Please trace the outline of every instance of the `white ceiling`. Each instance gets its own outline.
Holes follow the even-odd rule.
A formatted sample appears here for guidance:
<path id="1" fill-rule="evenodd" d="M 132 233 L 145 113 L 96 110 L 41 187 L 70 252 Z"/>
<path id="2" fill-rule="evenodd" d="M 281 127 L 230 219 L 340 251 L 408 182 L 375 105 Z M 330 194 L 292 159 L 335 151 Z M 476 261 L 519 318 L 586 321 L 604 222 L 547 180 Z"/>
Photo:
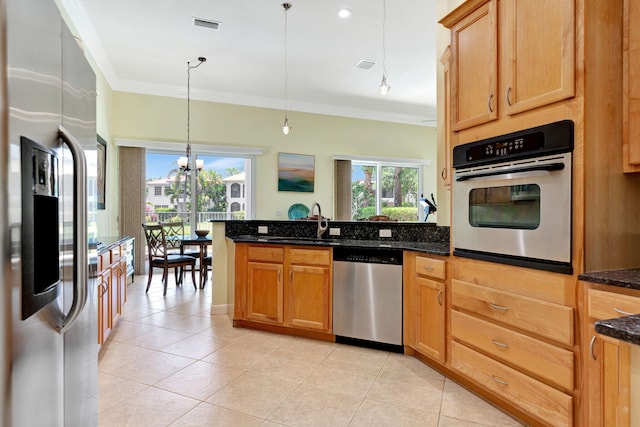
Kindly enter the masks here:
<path id="1" fill-rule="evenodd" d="M 81 38 L 114 90 L 186 98 L 187 62 L 203 55 L 208 60 L 198 68 L 191 71 L 191 98 L 219 102 L 285 110 L 285 13 L 279 0 L 59 0 L 79 31 Z M 382 76 L 383 42 L 383 0 L 289 0 L 287 50 L 289 110 L 430 126 L 435 126 L 436 108 L 436 34 L 437 8 L 435 0 L 386 0 L 385 38 L 387 75 L 391 91 L 385 96 L 380 95 L 378 88 Z M 193 26 L 193 17 L 221 22 L 216 30 Z M 374 60 L 375 64 L 370 70 L 354 68 L 360 59 Z M 353 11 L 351 18 L 341 19 L 337 14 L 342 7 Z"/>

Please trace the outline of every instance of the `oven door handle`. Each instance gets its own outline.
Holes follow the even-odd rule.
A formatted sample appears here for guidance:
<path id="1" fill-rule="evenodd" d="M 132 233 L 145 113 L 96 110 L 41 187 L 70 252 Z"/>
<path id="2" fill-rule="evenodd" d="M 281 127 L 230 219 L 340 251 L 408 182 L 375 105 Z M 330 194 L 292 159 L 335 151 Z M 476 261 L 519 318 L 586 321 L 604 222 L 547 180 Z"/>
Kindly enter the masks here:
<path id="1" fill-rule="evenodd" d="M 516 168 L 505 170 L 486 172 L 476 174 L 464 175 L 455 178 L 457 182 L 464 181 L 477 178 L 483 178 L 491 176 L 502 175 L 535 171 L 557 171 L 562 170 L 566 167 L 564 163 L 551 163 L 549 164 L 539 165 Z"/>

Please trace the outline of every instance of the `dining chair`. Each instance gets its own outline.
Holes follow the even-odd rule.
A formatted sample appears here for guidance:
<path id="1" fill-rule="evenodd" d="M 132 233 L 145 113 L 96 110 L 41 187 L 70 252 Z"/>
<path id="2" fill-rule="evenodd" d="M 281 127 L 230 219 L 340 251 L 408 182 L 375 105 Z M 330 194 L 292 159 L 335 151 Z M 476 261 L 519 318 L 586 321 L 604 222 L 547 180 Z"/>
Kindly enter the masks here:
<path id="1" fill-rule="evenodd" d="M 213 256 L 209 255 L 203 258 L 203 265 L 200 267 L 204 270 L 202 272 L 201 270 L 201 275 L 202 281 L 200 287 L 203 290 L 208 279 L 208 272 L 213 270 L 212 269 L 212 257 Z"/>
<path id="2" fill-rule="evenodd" d="M 181 244 L 180 240 L 185 234 L 185 227 L 183 221 L 171 221 L 159 223 L 163 226 L 167 240 L 169 243 L 169 253 L 191 256 L 198 259 L 200 254 L 199 250 L 185 250 L 186 247 Z M 179 274 L 179 282 L 182 283 L 184 270 L 181 270 Z"/>
<path id="3" fill-rule="evenodd" d="M 148 292 L 151 283 L 154 268 L 163 268 L 163 295 L 166 295 L 169 269 L 173 268 L 177 287 L 182 283 L 178 278 L 178 274 L 183 267 L 190 267 L 191 271 L 193 286 L 197 289 L 195 274 L 195 270 L 196 258 L 188 255 L 182 255 L 179 253 L 171 253 L 170 250 L 176 247 L 175 239 L 167 239 L 165 228 L 161 225 L 156 225 L 142 224 L 144 231 L 147 244 L 149 263 L 148 267 L 149 271 L 147 288 L 145 292 Z M 177 247 L 181 244 L 178 240 Z"/>

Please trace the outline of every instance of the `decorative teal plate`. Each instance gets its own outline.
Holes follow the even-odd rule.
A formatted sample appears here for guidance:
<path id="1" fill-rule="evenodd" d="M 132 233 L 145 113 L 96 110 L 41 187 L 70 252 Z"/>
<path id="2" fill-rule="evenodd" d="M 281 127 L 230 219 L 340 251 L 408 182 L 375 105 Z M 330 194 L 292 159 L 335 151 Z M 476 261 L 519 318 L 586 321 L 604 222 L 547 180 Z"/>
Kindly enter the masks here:
<path id="1" fill-rule="evenodd" d="M 289 219 L 296 219 L 303 218 L 307 217 L 309 213 L 309 209 L 306 205 L 298 203 L 291 205 L 288 211 L 288 215 Z"/>

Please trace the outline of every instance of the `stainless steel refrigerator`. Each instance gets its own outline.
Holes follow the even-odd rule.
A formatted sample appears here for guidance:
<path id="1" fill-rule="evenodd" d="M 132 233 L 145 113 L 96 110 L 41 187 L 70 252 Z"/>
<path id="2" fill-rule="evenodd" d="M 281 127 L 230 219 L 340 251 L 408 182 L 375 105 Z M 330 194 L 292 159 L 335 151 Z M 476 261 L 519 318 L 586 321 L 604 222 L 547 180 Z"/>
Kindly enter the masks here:
<path id="1" fill-rule="evenodd" d="M 0 30 L 1 94 L 0 197 L 2 288 L 0 296 L 0 337 L 2 341 L 2 424 L 14 426 L 97 426 L 97 298 L 89 274 L 92 258 L 88 248 L 89 226 L 95 231 L 95 163 L 86 159 L 95 158 L 96 142 L 95 115 L 96 103 L 95 76 L 80 47 L 64 23 L 54 0 L 0 0 L 2 24 Z"/>

